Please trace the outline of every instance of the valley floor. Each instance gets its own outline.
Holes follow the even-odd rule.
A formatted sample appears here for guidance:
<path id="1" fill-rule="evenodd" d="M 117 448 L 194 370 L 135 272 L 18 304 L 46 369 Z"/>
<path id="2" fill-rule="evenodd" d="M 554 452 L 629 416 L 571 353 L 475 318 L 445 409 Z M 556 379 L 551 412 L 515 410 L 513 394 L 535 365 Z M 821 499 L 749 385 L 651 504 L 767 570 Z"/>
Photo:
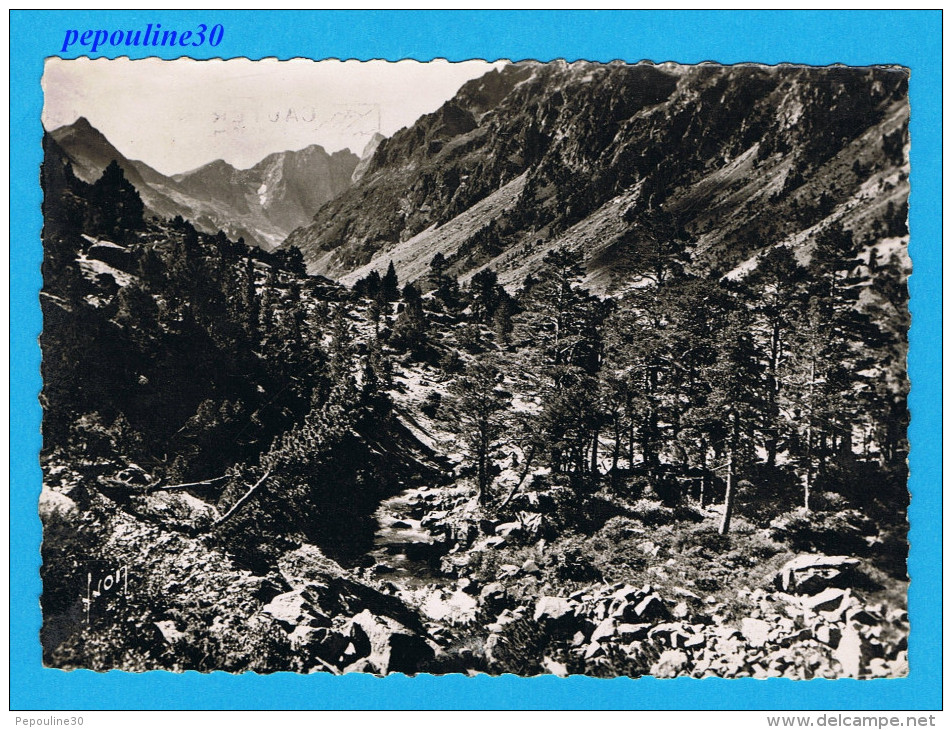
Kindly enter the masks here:
<path id="1" fill-rule="evenodd" d="M 645 499 L 618 506 L 607 520 L 598 493 L 565 508 L 593 512 L 593 529 L 554 535 L 542 513 L 523 509 L 500 516 L 478 503 L 465 479 L 442 486 L 414 487 L 381 502 L 374 516 L 373 547 L 344 568 L 311 543 L 288 547 L 267 572 L 244 569 L 209 538 L 206 502 L 182 492 L 156 492 L 124 504 L 103 495 L 95 478 L 62 464 L 47 464 L 47 484 L 40 503 L 46 528 L 45 585 L 64 594 L 47 595 L 42 635 L 46 664 L 63 668 L 213 670 L 445 673 L 586 674 L 595 676 L 848 677 L 895 677 L 907 674 L 905 588 L 882 531 L 865 536 L 844 511 L 835 527 L 840 536 L 852 532 L 855 556 L 807 549 L 809 540 L 822 542 L 825 517 L 801 514 L 762 528 L 739 516 L 730 535 L 718 535 L 719 508 L 686 503 L 676 510 Z M 102 591 L 101 573 L 122 569 L 127 579 L 125 593 Z M 558 489 L 536 490 L 530 483 L 521 494 L 525 505 L 545 503 Z"/>

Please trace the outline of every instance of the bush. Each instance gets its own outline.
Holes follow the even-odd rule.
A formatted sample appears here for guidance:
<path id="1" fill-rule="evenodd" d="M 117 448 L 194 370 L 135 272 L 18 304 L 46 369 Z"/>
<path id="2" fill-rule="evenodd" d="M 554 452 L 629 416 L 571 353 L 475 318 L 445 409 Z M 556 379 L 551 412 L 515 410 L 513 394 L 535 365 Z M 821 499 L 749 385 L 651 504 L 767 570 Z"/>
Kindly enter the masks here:
<path id="1" fill-rule="evenodd" d="M 608 520 L 602 528 L 601 532 L 609 541 L 614 542 L 630 539 L 634 536 L 642 535 L 644 531 L 642 527 L 642 523 L 628 516 L 617 516 Z"/>
<path id="2" fill-rule="evenodd" d="M 759 525 L 765 526 L 776 516 L 788 513 L 802 504 L 802 488 L 798 478 L 792 469 L 761 464 L 751 466 L 747 479 L 738 482 L 737 503 L 739 512 Z"/>
<path id="3" fill-rule="evenodd" d="M 464 367 L 463 361 L 458 352 L 454 349 L 449 349 L 441 358 L 439 362 L 439 368 L 445 373 L 450 375 L 457 374 L 463 371 Z"/>
<path id="4" fill-rule="evenodd" d="M 583 498 L 574 487 L 572 476 L 563 474 L 554 475 L 535 475 L 530 483 L 514 497 L 507 507 L 506 514 L 515 516 L 519 511 L 542 512 L 545 516 L 543 523 L 546 537 L 555 537 L 585 521 L 585 503 Z"/>
<path id="5" fill-rule="evenodd" d="M 442 402 L 442 395 L 437 391 L 431 391 L 427 396 L 424 403 L 421 407 L 421 412 L 430 418 L 435 418 Z"/>
<path id="6" fill-rule="evenodd" d="M 498 634 L 492 636 L 487 643 L 490 656 L 490 666 L 493 672 L 498 674 L 511 673 L 524 677 L 537 675 L 544 672 L 541 662 L 550 639 L 539 623 L 523 619 L 507 624 Z"/>
<path id="7" fill-rule="evenodd" d="M 674 508 L 665 506 L 662 502 L 646 499 L 640 499 L 629 508 L 629 514 L 634 518 L 638 520 L 644 525 L 653 526 L 665 525 L 673 523 L 676 519 L 676 513 Z"/>
<path id="8" fill-rule="evenodd" d="M 811 512 L 800 509 L 794 513 L 774 520 L 770 525 L 771 537 L 790 546 L 793 550 L 801 552 L 820 552 L 826 554 L 862 555 L 869 551 L 869 542 L 864 538 L 877 534 L 877 528 L 867 517 L 856 510 L 845 510 L 833 513 Z"/>
<path id="9" fill-rule="evenodd" d="M 598 565 L 604 558 L 604 554 L 597 549 L 590 540 L 582 536 L 571 536 L 558 541 L 549 546 L 546 552 L 546 566 L 556 580 L 562 582 L 590 583 L 602 579 L 603 575 Z"/>
<path id="10" fill-rule="evenodd" d="M 612 491 L 619 496 L 628 499 L 639 499 L 651 485 L 651 483 L 647 476 L 640 475 L 626 478 L 619 476 L 613 475 L 612 480 Z"/>

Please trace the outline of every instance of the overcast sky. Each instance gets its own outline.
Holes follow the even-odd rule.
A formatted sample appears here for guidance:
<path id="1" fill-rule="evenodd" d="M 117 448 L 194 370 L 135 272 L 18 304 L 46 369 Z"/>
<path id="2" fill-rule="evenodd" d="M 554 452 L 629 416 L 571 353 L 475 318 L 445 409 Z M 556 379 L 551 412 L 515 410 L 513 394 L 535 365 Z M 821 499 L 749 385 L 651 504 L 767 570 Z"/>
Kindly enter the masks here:
<path id="1" fill-rule="evenodd" d="M 421 62 L 275 60 L 251 61 L 244 59 L 196 61 L 192 60 L 64 59 L 49 58 L 43 77 L 44 100 L 43 125 L 49 131 L 85 116 L 125 156 L 143 161 L 165 174 L 183 172 L 220 158 L 239 168 L 248 168 L 272 152 L 298 149 L 318 143 L 331 153 L 346 147 L 359 154 L 375 131 L 388 136 L 449 100 L 464 82 L 488 72 L 493 66 L 480 60 L 454 64 L 446 61 Z"/>

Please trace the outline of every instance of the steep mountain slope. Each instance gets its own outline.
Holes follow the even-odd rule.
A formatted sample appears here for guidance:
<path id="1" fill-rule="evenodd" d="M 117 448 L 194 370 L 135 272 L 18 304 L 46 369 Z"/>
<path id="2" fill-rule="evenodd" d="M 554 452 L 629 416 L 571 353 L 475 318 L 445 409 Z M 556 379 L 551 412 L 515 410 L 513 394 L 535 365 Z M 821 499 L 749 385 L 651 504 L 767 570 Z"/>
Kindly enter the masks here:
<path id="1" fill-rule="evenodd" d="M 98 179 L 111 161 L 115 160 L 124 171 L 128 180 L 135 186 L 148 210 L 158 216 L 168 218 L 183 214 L 181 204 L 161 189 L 167 178 L 141 161 L 128 159 L 111 144 L 105 136 L 89 123 L 86 118 L 80 117 L 75 123 L 51 131 L 50 136 L 70 162 L 77 177 L 86 182 L 91 183 Z"/>
<path id="2" fill-rule="evenodd" d="M 352 175 L 352 182 L 357 183 L 364 175 L 371 164 L 371 160 L 380 144 L 386 138 L 378 132 L 374 134 L 363 150 L 359 161 Z"/>
<path id="3" fill-rule="evenodd" d="M 728 272 L 773 244 L 808 246 L 813 233 L 839 220 L 861 239 L 904 235 L 907 182 L 907 72 L 894 68 L 635 65 L 516 63 L 466 84 L 452 101 L 379 145 L 357 185 L 322 208 L 309 226 L 292 232 L 285 244 L 300 247 L 312 271 L 349 280 L 394 261 L 401 280 L 418 276 L 438 249 L 449 259 L 452 272 L 465 278 L 489 264 L 508 286 L 521 281 L 553 247 L 566 246 L 586 252 L 590 286 L 608 292 L 650 274 L 651 252 L 659 241 L 678 242 L 689 266 L 700 272 Z M 479 204 L 517 184 L 522 190 L 503 206 Z"/>
<path id="4" fill-rule="evenodd" d="M 305 224 L 320 206 L 347 188 L 358 161 L 358 157 L 347 150 L 329 154 L 320 146 L 312 145 L 302 150 L 271 154 L 249 170 L 238 170 L 222 160 L 217 160 L 191 171 L 169 177 L 158 172 L 142 162 L 126 158 L 97 130 L 83 117 L 72 124 L 55 130 L 50 134 L 69 158 L 78 177 L 88 182 L 95 181 L 112 159 L 118 162 L 152 214 L 164 218 L 182 217 L 191 221 L 203 232 L 216 232 L 220 229 L 233 238 L 243 237 L 247 242 L 269 249 L 274 248 L 296 227 Z"/>

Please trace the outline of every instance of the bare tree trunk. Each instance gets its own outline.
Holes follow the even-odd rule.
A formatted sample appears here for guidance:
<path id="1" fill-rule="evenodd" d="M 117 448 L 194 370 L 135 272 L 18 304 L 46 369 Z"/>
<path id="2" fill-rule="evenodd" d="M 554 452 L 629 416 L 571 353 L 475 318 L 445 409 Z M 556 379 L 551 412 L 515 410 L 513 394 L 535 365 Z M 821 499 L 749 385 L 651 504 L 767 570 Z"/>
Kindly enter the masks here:
<path id="1" fill-rule="evenodd" d="M 810 385 L 808 394 L 810 411 L 807 433 L 807 466 L 806 477 L 804 481 L 804 509 L 810 511 L 810 497 L 813 475 L 813 444 L 814 440 L 813 425 L 814 410 L 815 406 L 814 401 L 814 389 L 815 371 L 816 363 L 814 358 L 811 363 Z"/>
<path id="2" fill-rule="evenodd" d="M 634 461 L 635 425 L 633 417 L 629 425 L 628 436 L 628 453 L 629 471 L 633 470 L 634 466 Z"/>
<path id="3" fill-rule="evenodd" d="M 613 474 L 617 471 L 621 447 L 621 432 L 617 423 L 614 432 L 614 442 L 612 456 L 612 462 L 611 471 Z"/>
<path id="4" fill-rule="evenodd" d="M 194 487 L 205 486 L 209 486 L 223 480 L 228 478 L 228 474 L 215 478 L 188 483 L 184 483 L 162 486 L 161 484 L 149 485 L 143 490 L 148 492 L 161 491 L 168 491 L 183 490 Z"/>
<path id="5" fill-rule="evenodd" d="M 707 467 L 707 443 L 705 439 L 702 439 L 701 446 L 701 465 L 702 473 L 699 498 L 701 508 L 704 509 L 706 506 L 706 489 L 708 484 L 709 478 Z"/>
<path id="6" fill-rule="evenodd" d="M 734 504 L 733 461 L 734 457 L 733 444 L 728 448 L 728 455 L 726 485 L 726 489 L 724 505 L 724 510 L 718 534 L 725 535 L 729 532 L 731 515 Z"/>
<path id="7" fill-rule="evenodd" d="M 596 428 L 593 436 L 591 458 L 590 462 L 591 474 L 593 480 L 597 480 L 600 475 L 598 467 L 598 456 L 599 438 L 600 434 L 599 429 Z"/>
<path id="8" fill-rule="evenodd" d="M 215 522 L 213 526 L 218 526 L 226 522 L 244 506 L 270 475 L 270 469 L 265 472 L 265 474 L 229 509 L 227 513 Z"/>
<path id="9" fill-rule="evenodd" d="M 526 460 L 524 468 L 519 480 L 502 503 L 498 506 L 497 511 L 505 508 L 515 495 L 526 479 L 531 468 L 536 449 L 534 444 L 526 456 Z"/>

